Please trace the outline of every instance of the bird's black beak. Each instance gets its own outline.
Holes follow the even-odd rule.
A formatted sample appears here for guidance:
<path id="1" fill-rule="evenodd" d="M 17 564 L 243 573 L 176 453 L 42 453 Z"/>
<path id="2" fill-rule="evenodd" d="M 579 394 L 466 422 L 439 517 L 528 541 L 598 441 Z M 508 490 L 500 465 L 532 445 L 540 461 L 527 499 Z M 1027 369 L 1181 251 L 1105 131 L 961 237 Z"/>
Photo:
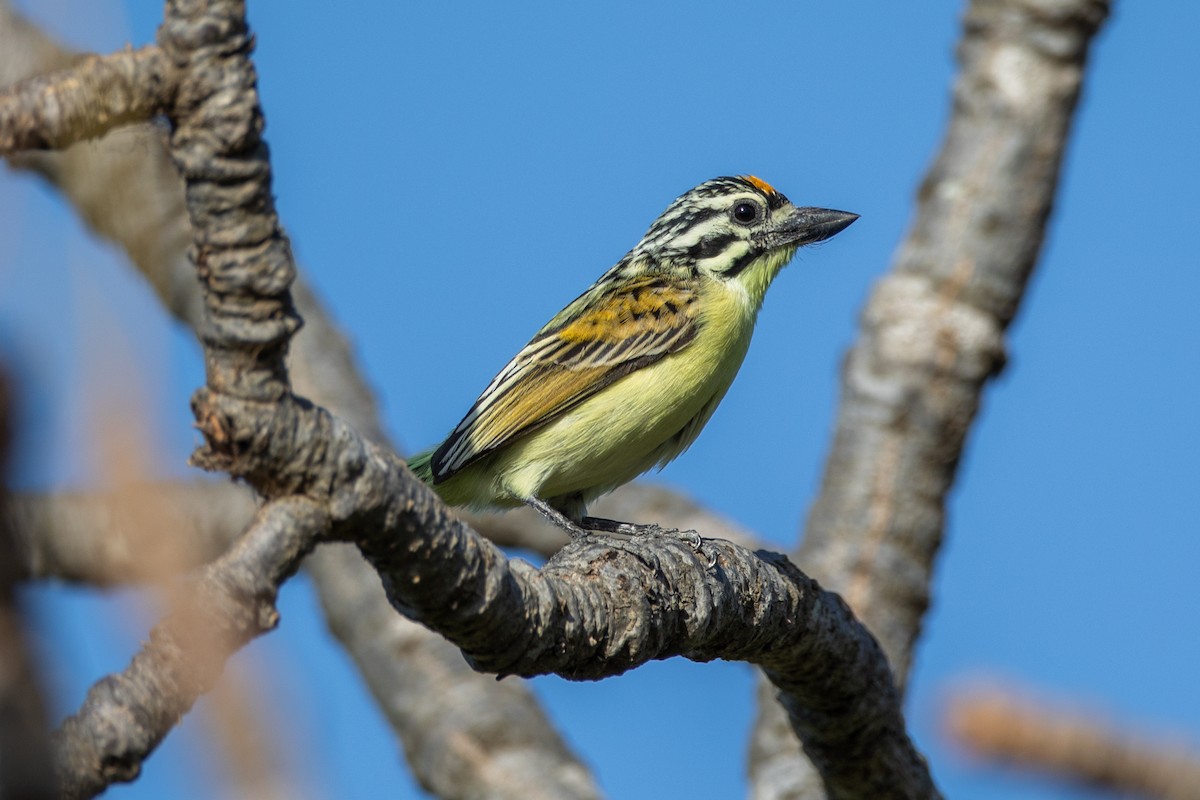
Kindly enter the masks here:
<path id="1" fill-rule="evenodd" d="M 810 207 L 794 208 L 791 215 L 768 233 L 771 247 L 794 246 L 802 246 L 826 240 L 833 237 L 858 219 L 859 215 L 849 212 Z"/>

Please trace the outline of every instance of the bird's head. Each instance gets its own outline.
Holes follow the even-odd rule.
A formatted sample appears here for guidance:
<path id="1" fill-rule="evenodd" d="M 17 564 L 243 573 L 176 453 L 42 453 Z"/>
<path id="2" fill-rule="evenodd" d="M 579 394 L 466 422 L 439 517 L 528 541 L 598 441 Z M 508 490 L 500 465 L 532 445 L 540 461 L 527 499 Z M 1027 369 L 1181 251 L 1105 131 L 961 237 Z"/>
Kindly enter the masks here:
<path id="1" fill-rule="evenodd" d="M 799 247 L 829 239 L 858 219 L 858 214 L 821 208 L 797 207 L 765 181 L 753 176 L 719 177 L 701 184 L 677 198 L 653 224 L 630 255 L 644 255 L 659 263 L 694 268 L 716 280 L 742 282 L 758 304 L 772 279 L 791 258 Z"/>

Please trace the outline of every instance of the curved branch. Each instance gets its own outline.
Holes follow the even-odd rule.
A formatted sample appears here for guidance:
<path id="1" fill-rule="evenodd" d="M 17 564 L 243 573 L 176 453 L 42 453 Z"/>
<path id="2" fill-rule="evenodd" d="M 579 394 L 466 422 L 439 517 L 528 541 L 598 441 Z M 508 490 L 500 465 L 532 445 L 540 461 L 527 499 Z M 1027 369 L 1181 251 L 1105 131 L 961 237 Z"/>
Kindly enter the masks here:
<path id="1" fill-rule="evenodd" d="M 597 677 L 619 673 L 646 660 L 680 654 L 693 658 L 741 657 L 764 665 L 788 702 L 793 726 L 812 748 L 833 796 L 855 796 L 864 787 L 923 797 L 936 795 L 923 761 L 905 734 L 897 693 L 878 647 L 836 598 L 803 586 L 807 579 L 774 560 L 763 560 L 731 545 L 722 546 L 728 581 L 697 581 L 697 560 L 639 542 L 618 547 L 592 542 L 570 546 L 539 572 L 504 558 L 499 550 L 460 524 L 393 454 L 362 438 L 344 422 L 290 395 L 283 355 L 297 323 L 288 290 L 295 270 L 271 204 L 268 165 L 258 135 L 261 124 L 241 4 L 216 0 L 202 7 L 172 0 L 159 43 L 185 71 L 173 120 L 172 155 L 184 175 L 209 323 L 203 334 L 208 382 L 192 401 L 205 444 L 192 461 L 245 480 L 267 498 L 301 493 L 329 505 L 337 537 L 355 542 L 383 577 L 394 606 L 417 617 L 459 645 L 478 668 L 504 675 L 554 672 L 567 677 Z M 590 584 L 553 568 L 582 550 Z M 630 584 L 644 586 L 647 603 L 622 601 Z M 825 656 L 816 666 L 807 659 L 819 651 Z M 846 718 L 862 724 L 847 732 Z M 799 614 L 803 636 L 793 632 Z M 831 629 L 842 639 L 826 641 Z"/>
<path id="2" fill-rule="evenodd" d="M 394 454 L 358 436 L 342 421 L 299 401 L 281 401 L 272 410 L 215 395 L 209 405 L 227 437 L 247 459 L 281 458 L 274 481 L 329 491 L 328 504 L 335 518 L 332 537 L 355 542 L 382 577 L 393 606 L 458 644 L 475 668 L 503 675 L 557 674 L 571 679 L 594 679 L 618 674 L 651 660 L 680 655 L 702 662 L 716 658 L 745 660 L 762 665 L 780 690 L 794 729 L 819 764 L 831 796 L 937 797 L 924 762 L 905 734 L 897 690 L 882 651 L 836 595 L 824 592 L 780 555 L 749 551 L 719 539 L 709 543 L 717 554 L 715 573 L 706 571 L 696 553 L 670 536 L 622 540 L 598 536 L 568 545 L 539 570 L 519 560 L 508 560 L 498 548 L 466 527 Z M 252 454 L 257 442 L 273 442 L 274 452 Z"/>

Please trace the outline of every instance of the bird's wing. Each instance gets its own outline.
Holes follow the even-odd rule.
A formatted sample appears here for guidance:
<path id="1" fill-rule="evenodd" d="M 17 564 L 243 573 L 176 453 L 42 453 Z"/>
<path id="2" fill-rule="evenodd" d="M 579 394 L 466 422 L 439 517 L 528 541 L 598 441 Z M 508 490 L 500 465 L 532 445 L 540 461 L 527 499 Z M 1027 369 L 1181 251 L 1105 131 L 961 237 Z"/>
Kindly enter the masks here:
<path id="1" fill-rule="evenodd" d="M 484 455 L 549 422 L 630 372 L 649 365 L 686 346 L 695 336 L 700 323 L 696 314 L 696 288 L 681 285 L 678 281 L 659 275 L 625 280 L 590 298 L 588 293 L 577 300 L 575 314 L 570 306 L 527 344 L 492 381 L 460 423 L 432 457 L 434 482 L 442 481 Z"/>

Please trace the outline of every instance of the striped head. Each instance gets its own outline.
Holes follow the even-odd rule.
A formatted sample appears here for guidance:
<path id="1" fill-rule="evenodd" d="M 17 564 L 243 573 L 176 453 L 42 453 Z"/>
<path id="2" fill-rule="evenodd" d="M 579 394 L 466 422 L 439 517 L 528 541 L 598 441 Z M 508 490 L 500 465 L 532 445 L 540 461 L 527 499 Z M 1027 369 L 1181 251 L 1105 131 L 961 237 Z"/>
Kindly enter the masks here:
<path id="1" fill-rule="evenodd" d="M 761 303 L 760 285 L 763 278 L 767 284 L 801 246 L 831 238 L 858 218 L 856 214 L 819 208 L 797 207 L 765 181 L 753 176 L 718 177 L 703 183 L 677 198 L 651 226 L 642 239 L 623 260 L 628 262 L 648 261 L 700 271 L 720 280 L 749 279 Z"/>

